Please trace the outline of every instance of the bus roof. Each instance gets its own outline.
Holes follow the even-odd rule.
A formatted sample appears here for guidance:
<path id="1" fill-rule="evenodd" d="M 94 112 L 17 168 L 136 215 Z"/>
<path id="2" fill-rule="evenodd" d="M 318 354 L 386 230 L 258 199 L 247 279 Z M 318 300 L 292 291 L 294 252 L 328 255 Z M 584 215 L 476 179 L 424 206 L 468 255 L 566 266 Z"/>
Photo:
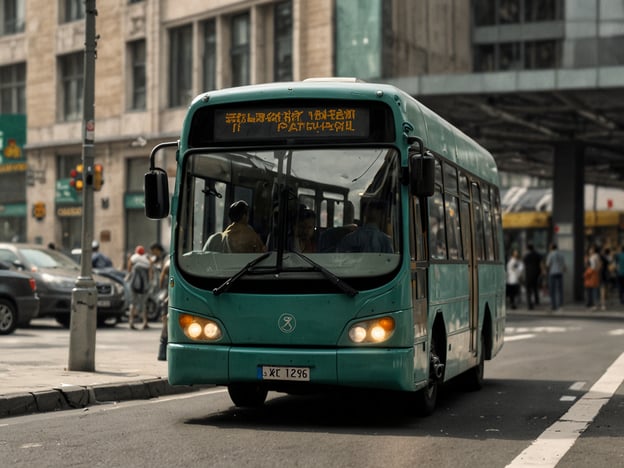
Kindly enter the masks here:
<path id="1" fill-rule="evenodd" d="M 409 123 L 413 129 L 409 135 L 423 138 L 427 149 L 444 157 L 470 172 L 495 185 L 499 184 L 498 173 L 494 158 L 489 152 L 446 120 L 408 94 L 392 85 L 364 82 L 351 78 L 319 78 L 296 82 L 283 82 L 244 86 L 212 91 L 197 96 L 193 101 L 186 119 L 191 119 L 195 109 L 205 106 L 208 102 L 212 105 L 240 103 L 254 101 L 300 98 L 305 99 L 337 99 L 382 101 L 389 105 L 397 117 L 397 132 L 403 132 L 403 123 Z M 183 134 L 183 141 L 189 136 Z M 184 125 L 187 130 L 191 125 Z"/>

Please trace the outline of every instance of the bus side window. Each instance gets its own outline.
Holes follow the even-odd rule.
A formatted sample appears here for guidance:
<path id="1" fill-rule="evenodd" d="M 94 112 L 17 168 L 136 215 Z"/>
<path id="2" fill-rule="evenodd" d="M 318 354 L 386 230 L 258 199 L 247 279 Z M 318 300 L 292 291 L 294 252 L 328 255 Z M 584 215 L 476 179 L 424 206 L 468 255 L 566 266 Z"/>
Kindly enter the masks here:
<path id="1" fill-rule="evenodd" d="M 445 202 L 445 211 L 447 232 L 448 258 L 452 260 L 461 260 L 463 257 L 460 222 L 459 217 L 458 186 L 458 180 L 457 169 L 448 163 L 444 163 L 444 186 L 445 192 L 444 196 Z"/>
<path id="2" fill-rule="evenodd" d="M 484 225 L 482 209 L 479 186 L 478 184 L 473 182 L 472 185 L 472 201 L 474 212 L 474 226 L 475 230 L 474 237 L 476 249 L 476 256 L 478 260 L 483 261 L 484 259 Z"/>
<path id="3" fill-rule="evenodd" d="M 447 259 L 444 205 L 443 196 L 438 187 L 436 187 L 436 191 L 433 196 L 429 198 L 429 244 L 430 254 L 432 259 Z"/>

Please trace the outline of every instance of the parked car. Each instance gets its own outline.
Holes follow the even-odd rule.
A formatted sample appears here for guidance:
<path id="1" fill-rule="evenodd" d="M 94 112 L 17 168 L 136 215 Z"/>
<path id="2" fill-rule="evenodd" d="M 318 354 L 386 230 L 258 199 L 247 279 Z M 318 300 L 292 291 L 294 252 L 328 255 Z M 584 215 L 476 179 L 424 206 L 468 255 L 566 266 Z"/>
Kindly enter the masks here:
<path id="1" fill-rule="evenodd" d="M 66 327 L 70 325 L 72 291 L 80 272 L 80 266 L 73 259 L 57 250 L 53 250 L 41 245 L 0 243 L 0 260 L 10 263 L 15 269 L 24 271 L 33 276 L 36 282 L 38 295 L 40 299 L 39 317 L 53 317 L 62 325 Z M 97 322 L 99 326 L 111 322 L 116 323 L 124 314 L 125 303 L 123 287 L 110 279 L 94 274 L 92 279 L 96 282 L 97 294 Z"/>
<path id="2" fill-rule="evenodd" d="M 33 277 L 27 274 L 11 270 L 11 266 L 4 262 L 0 262 L 0 335 L 12 334 L 18 326 L 23 327 L 29 325 L 31 319 L 37 317 L 39 309 L 39 298 L 36 292 L 36 283 Z"/>

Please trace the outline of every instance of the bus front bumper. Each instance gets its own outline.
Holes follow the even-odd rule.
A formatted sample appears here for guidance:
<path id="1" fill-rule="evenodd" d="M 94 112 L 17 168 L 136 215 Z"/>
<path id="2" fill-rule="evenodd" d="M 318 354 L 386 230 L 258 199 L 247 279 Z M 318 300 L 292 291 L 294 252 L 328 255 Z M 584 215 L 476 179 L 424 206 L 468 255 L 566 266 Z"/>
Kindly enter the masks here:
<path id="1" fill-rule="evenodd" d="M 236 348 L 227 346 L 184 344 L 169 343 L 167 352 L 169 384 L 176 385 L 211 384 L 222 385 L 237 382 L 252 382 L 264 381 L 271 389 L 280 385 L 281 380 L 265 380 L 263 376 L 263 368 L 286 368 L 307 369 L 309 373 L 309 380 L 299 384 L 357 387 L 407 391 L 414 390 L 414 348 L 344 348 L 328 350 L 312 349 L 261 348 L 257 347 Z"/>

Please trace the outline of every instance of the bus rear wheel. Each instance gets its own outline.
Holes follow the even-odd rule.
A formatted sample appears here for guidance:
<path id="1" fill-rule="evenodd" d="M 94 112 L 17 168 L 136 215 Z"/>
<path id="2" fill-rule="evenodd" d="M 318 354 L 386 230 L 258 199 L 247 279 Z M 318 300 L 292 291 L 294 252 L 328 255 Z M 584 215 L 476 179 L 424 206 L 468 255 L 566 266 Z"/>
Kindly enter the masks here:
<path id="1" fill-rule="evenodd" d="M 267 389 L 256 383 L 237 383 L 228 385 L 228 392 L 233 403 L 238 407 L 259 407 L 263 405 L 266 399 L 268 393 Z"/>

